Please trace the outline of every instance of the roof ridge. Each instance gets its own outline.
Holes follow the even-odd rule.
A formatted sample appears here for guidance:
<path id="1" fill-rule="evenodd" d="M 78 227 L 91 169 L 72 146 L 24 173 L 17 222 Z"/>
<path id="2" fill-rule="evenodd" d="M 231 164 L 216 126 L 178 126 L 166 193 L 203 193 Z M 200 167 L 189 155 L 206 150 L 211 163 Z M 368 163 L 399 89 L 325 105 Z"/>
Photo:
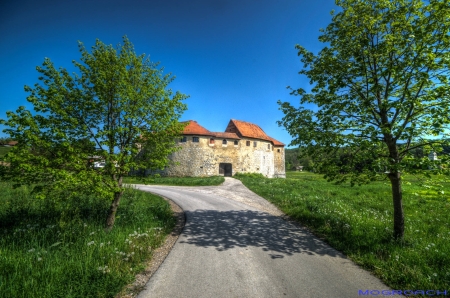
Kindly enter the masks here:
<path id="1" fill-rule="evenodd" d="M 230 119 L 233 121 L 237 121 L 253 125 L 257 126 L 259 128 L 265 133 L 265 131 L 257 124 L 252 122 L 240 120 L 234 119 Z"/>

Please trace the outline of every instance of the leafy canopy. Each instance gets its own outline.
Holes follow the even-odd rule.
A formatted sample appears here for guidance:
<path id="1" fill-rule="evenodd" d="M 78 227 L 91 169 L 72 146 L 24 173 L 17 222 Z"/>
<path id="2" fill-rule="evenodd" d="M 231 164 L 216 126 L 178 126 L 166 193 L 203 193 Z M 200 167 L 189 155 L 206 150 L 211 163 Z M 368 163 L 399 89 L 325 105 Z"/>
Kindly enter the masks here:
<path id="1" fill-rule="evenodd" d="M 9 153 L 4 160 L 10 165 L 1 167 L 1 179 L 15 180 L 18 184 L 35 184 L 42 198 L 47 191 L 62 191 L 69 194 L 77 194 L 81 192 L 92 192 L 111 198 L 113 193 L 120 193 L 122 189 L 122 177 L 126 175 L 133 169 L 162 169 L 168 162 L 168 155 L 176 149 L 174 138 L 179 135 L 184 125 L 177 121 L 187 106 L 181 102 L 188 97 L 178 92 L 174 93 L 166 87 L 175 79 L 169 74 L 163 74 L 163 69 L 143 54 L 137 56 L 131 42 L 124 36 L 123 43 L 115 48 L 97 40 L 90 53 L 80 41 L 81 62 L 72 61 L 79 72 L 71 74 L 64 68 L 57 69 L 47 57 L 41 67 L 37 67 L 40 82 L 31 87 L 25 85 L 25 90 L 31 94 L 26 99 L 33 105 L 34 113 L 20 106 L 17 111 L 7 113 L 8 119 L 1 122 L 9 128 L 3 130 L 19 143 Z M 94 162 L 105 161 L 105 168 L 94 168 Z"/>
<path id="2" fill-rule="evenodd" d="M 300 97 L 300 107 L 296 108 L 286 102 L 278 104 L 285 115 L 279 124 L 284 126 L 293 137 L 292 144 L 307 148 L 304 153 L 315 158 L 316 166 L 331 179 L 361 183 L 374 178 L 384 171 L 393 172 L 415 171 L 430 168 L 431 164 L 426 155 L 423 159 L 412 158 L 412 151 L 421 146 L 428 152 L 441 150 L 441 143 L 448 133 L 450 98 L 448 79 L 450 62 L 450 5 L 448 0 L 421 1 L 417 0 L 376 1 L 372 0 L 339 0 L 335 2 L 343 11 L 333 15 L 332 21 L 319 38 L 326 46 L 316 55 L 297 44 L 298 54 L 305 66 L 299 73 L 308 77 L 313 86 L 310 93 L 300 87 L 290 93 Z M 338 151 L 346 156 L 346 162 L 339 165 L 332 158 Z M 363 169 L 355 171 L 355 164 L 364 165 Z M 441 156 L 441 161 L 436 163 L 444 163 L 447 157 Z"/>

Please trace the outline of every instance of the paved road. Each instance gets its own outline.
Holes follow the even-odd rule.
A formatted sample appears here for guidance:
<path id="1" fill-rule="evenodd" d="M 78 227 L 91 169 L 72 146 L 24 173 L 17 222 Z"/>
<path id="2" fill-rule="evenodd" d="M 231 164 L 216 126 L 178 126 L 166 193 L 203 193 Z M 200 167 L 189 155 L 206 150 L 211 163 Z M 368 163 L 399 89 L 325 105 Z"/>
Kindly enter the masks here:
<path id="1" fill-rule="evenodd" d="M 298 226 L 290 223 L 277 216 L 278 210 L 269 203 L 248 190 L 237 179 L 227 178 L 224 185 L 216 187 L 205 187 L 137 186 L 137 188 L 167 197 L 179 205 L 186 212 L 186 225 L 172 250 L 158 270 L 152 277 L 138 297 L 310 297 L 358 297 L 358 290 L 375 289 L 380 290 L 389 289 L 376 278 L 355 265 L 341 254 Z"/>

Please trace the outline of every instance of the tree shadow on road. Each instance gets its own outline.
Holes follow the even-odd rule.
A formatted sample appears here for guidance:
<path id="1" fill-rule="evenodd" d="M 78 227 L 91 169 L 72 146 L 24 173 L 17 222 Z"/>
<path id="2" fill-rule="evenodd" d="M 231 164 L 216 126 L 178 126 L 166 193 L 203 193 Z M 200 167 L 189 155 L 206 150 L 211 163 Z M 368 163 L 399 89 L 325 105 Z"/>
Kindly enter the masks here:
<path id="1" fill-rule="evenodd" d="M 273 259 L 282 258 L 286 255 L 292 255 L 296 253 L 302 253 L 324 255 L 335 257 L 345 257 L 339 253 L 304 229 L 280 218 L 267 213 L 247 210 L 229 211 L 201 210 L 195 211 L 186 211 L 187 222 L 181 236 L 180 242 L 203 247 L 214 247 L 219 251 L 225 251 L 232 248 L 239 247 L 248 247 L 250 246 L 261 247 L 263 251 L 267 251 Z"/>

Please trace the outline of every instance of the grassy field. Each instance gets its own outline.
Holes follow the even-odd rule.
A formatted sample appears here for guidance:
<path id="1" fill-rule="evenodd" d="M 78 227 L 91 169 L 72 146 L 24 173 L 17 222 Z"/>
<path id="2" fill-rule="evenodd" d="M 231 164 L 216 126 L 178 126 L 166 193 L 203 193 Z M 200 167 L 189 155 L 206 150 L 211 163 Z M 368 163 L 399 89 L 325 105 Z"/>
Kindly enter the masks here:
<path id="1" fill-rule="evenodd" d="M 269 179 L 260 177 L 236 176 L 250 189 L 273 203 L 292 218 L 303 224 L 335 248 L 343 252 L 358 264 L 371 271 L 393 289 L 404 290 L 448 290 L 450 283 L 450 195 L 450 185 L 444 185 L 444 193 L 439 192 L 412 184 L 407 186 L 408 182 L 417 182 L 413 176 L 405 177 L 404 194 L 405 232 L 404 242 L 397 242 L 392 239 L 393 227 L 393 211 L 389 180 L 362 186 L 336 185 L 325 181 L 320 175 L 304 172 L 287 172 L 287 179 Z"/>
<path id="2" fill-rule="evenodd" d="M 134 280 L 134 276 L 143 269 L 145 261 L 150 259 L 154 248 L 158 247 L 173 228 L 175 223 L 169 204 L 162 199 L 151 194 L 130 189 L 126 190 L 117 213 L 115 226 L 111 233 L 104 232 L 103 228 L 109 202 L 87 197 L 60 200 L 58 201 L 33 199 L 26 187 L 13 190 L 8 183 L 0 181 L 0 297 L 113 297 L 127 284 Z"/>
<path id="3" fill-rule="evenodd" d="M 210 186 L 219 185 L 223 183 L 225 179 L 221 176 L 215 176 L 211 177 L 148 177 L 143 180 L 133 177 L 124 177 L 124 183 L 135 184 L 144 184 L 167 185 L 190 186 Z"/>

